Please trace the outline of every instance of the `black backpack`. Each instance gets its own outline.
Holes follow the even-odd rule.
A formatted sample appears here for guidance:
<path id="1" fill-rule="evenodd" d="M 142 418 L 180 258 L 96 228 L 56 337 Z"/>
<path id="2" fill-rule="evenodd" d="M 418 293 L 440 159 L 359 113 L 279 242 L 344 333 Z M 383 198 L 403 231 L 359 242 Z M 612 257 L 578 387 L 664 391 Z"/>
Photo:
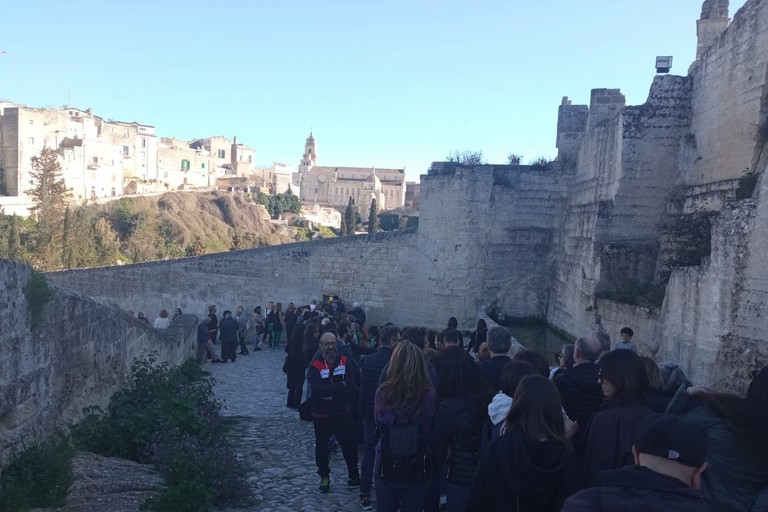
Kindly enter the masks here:
<path id="1" fill-rule="evenodd" d="M 427 469 L 427 458 L 426 441 L 420 430 L 418 423 L 412 423 L 410 415 L 407 423 L 398 423 L 387 425 L 379 425 L 377 435 L 380 440 L 381 465 L 379 469 L 379 475 L 384 483 L 414 481 L 425 481 Z"/>

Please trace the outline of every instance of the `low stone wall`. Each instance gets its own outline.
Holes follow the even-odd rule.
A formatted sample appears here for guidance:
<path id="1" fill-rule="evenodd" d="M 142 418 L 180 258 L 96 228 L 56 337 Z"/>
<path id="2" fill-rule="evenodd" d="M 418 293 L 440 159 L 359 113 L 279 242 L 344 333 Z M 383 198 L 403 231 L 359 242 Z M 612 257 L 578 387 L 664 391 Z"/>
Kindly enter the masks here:
<path id="1" fill-rule="evenodd" d="M 157 351 L 160 360 L 176 366 L 192 355 L 195 348 L 197 319 L 192 314 L 181 318 L 165 333 L 154 329 L 114 306 L 93 299 L 80 293 L 51 285 L 52 298 L 45 306 L 39 322 L 30 326 L 30 308 L 25 291 L 29 286 L 32 271 L 27 265 L 0 259 L 0 278 L 4 284 L 0 291 L 0 463 L 4 460 L 23 439 L 44 438 L 56 428 L 63 428 L 82 417 L 82 408 L 93 405 L 106 406 L 112 394 L 125 386 L 129 380 L 131 363 L 145 351 Z"/>

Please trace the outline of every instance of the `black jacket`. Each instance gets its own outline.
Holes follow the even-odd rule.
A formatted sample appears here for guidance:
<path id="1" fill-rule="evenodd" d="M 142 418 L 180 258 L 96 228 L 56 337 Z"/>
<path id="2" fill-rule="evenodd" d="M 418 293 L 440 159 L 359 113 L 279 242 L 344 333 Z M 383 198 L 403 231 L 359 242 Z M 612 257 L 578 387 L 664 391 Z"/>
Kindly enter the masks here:
<path id="1" fill-rule="evenodd" d="M 367 417 L 372 418 L 374 411 L 375 394 L 382 371 L 389 362 L 393 353 L 393 349 L 385 346 L 381 346 L 376 353 L 363 357 L 361 363 L 361 381 L 359 393 L 359 398 L 357 403 L 358 409 L 358 414 L 363 418 Z"/>
<path id="2" fill-rule="evenodd" d="M 221 320 L 220 324 L 219 322 L 220 341 L 225 342 L 238 342 L 238 322 L 233 318 L 229 317 Z"/>
<path id="3" fill-rule="evenodd" d="M 630 512 L 666 511 L 685 512 L 709 512 L 713 510 L 698 490 L 690 487 L 676 479 L 641 466 L 631 466 L 616 470 L 605 471 L 600 474 L 601 486 L 580 491 L 566 500 L 561 512 L 611 512 L 615 511 Z"/>
<path id="4" fill-rule="evenodd" d="M 505 512 L 509 511 L 532 512 L 543 512 L 558 511 L 561 503 L 559 496 L 573 458 L 572 450 L 564 444 L 548 440 L 536 441 L 525 435 L 520 427 L 516 426 L 504 435 L 494 440 L 483 454 L 477 473 L 471 486 L 467 509 L 468 512 Z"/>
<path id="5" fill-rule="evenodd" d="M 430 439 L 434 457 L 437 465 L 447 459 L 448 469 L 448 482 L 460 486 L 469 486 L 473 480 L 480 458 L 482 428 L 487 412 L 486 405 L 480 397 L 466 396 L 449 396 L 440 400 L 437 415 L 434 421 L 432 434 Z"/>
<path id="6" fill-rule="evenodd" d="M 569 368 L 559 374 L 554 380 L 561 397 L 563 407 L 571 420 L 578 422 L 579 426 L 579 432 L 583 434 L 586 429 L 591 417 L 601 406 L 603 399 L 602 389 L 598 381 L 599 367 L 592 363 L 586 362 Z"/>
<path id="7" fill-rule="evenodd" d="M 505 355 L 503 356 L 495 356 L 486 361 L 478 362 L 477 365 L 483 378 L 493 387 L 495 393 L 499 392 L 501 388 L 500 378 L 504 366 L 512 359 Z"/>
<path id="8" fill-rule="evenodd" d="M 314 358 L 307 370 L 307 379 L 311 387 L 312 412 L 313 416 L 326 417 L 348 413 L 350 397 L 354 394 L 356 389 L 355 380 L 351 374 L 351 369 L 348 356 L 337 353 L 336 360 L 333 364 L 327 364 L 321 355 Z"/>

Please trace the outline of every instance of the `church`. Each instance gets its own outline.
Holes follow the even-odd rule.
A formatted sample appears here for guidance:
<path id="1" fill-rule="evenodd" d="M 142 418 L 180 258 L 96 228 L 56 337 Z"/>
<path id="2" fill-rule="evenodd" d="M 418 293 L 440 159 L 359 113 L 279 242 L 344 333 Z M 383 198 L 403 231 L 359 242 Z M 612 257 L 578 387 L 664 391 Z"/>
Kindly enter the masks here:
<path id="1" fill-rule="evenodd" d="M 293 187 L 298 190 L 301 204 L 327 206 L 343 211 L 349 203 L 350 197 L 357 213 L 365 220 L 368 216 L 372 201 L 376 200 L 377 211 L 394 209 L 404 205 L 406 185 L 405 178 L 405 169 L 383 169 L 372 167 L 342 167 L 318 165 L 316 142 L 311 132 L 306 141 L 303 155 L 297 172 L 293 176 Z"/>

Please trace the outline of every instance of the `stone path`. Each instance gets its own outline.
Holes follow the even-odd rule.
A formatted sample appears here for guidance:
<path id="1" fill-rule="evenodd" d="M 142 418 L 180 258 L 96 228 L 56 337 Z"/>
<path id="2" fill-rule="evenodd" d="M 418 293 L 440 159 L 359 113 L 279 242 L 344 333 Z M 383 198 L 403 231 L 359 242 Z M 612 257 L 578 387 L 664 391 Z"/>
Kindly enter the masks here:
<path id="1" fill-rule="evenodd" d="M 204 368 L 216 378 L 215 394 L 223 403 L 222 415 L 239 417 L 238 426 L 241 452 L 253 465 L 255 472 L 252 478 L 256 487 L 256 505 L 249 510 L 278 512 L 315 511 L 361 511 L 357 503 L 358 491 L 349 491 L 346 487 L 346 468 L 339 448 L 331 452 L 331 492 L 323 495 L 318 491 L 319 479 L 314 461 L 314 431 L 311 423 L 300 421 L 297 412 L 285 407 L 287 393 L 285 376 L 281 370 L 285 355 L 283 348 L 274 350 L 268 348 L 245 356 L 238 356 L 236 363 L 219 364 L 205 363 Z"/>

